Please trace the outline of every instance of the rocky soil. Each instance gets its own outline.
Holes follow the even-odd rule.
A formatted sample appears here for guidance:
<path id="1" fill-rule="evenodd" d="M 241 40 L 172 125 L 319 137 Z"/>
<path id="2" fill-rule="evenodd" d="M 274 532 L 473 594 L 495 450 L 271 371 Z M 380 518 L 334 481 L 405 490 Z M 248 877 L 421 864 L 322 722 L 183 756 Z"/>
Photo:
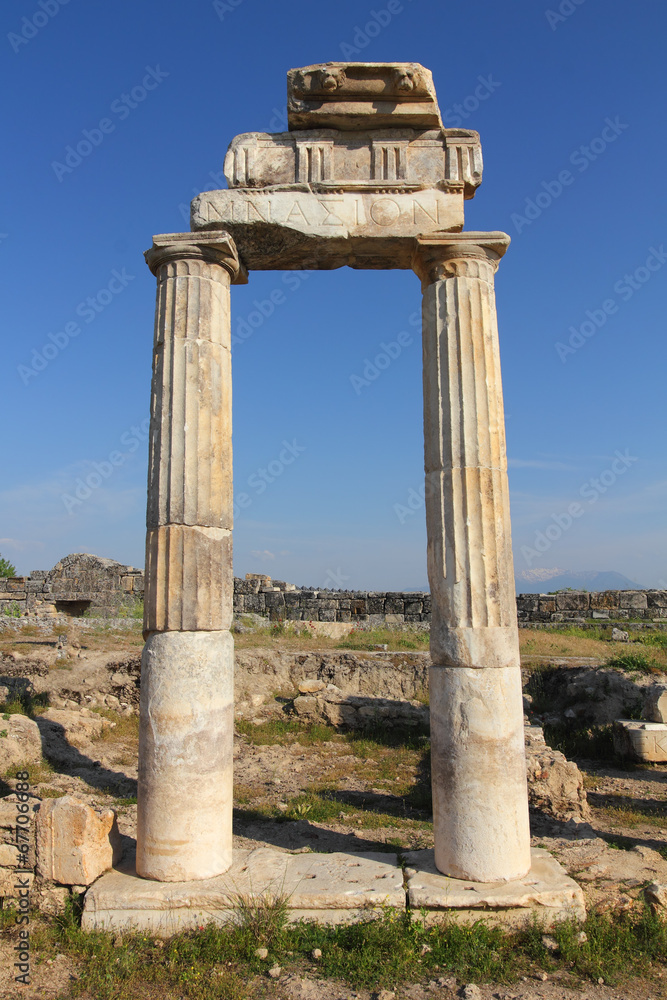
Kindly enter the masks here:
<path id="1" fill-rule="evenodd" d="M 235 845 L 242 848 L 269 844 L 288 851 L 356 851 L 410 849 L 432 846 L 427 738 L 422 733 L 428 656 L 415 652 L 287 651 L 273 648 L 241 650 L 238 657 L 240 711 L 235 739 Z M 32 706 L 39 742 L 14 715 L 2 724 L 16 733 L 24 760 L 30 760 L 31 792 L 38 799 L 70 794 L 95 807 L 114 807 L 127 845 L 135 835 L 139 680 L 139 650 L 136 635 L 114 635 L 113 642 L 81 632 L 66 642 L 44 634 L 12 641 L 0 663 L 0 696 L 9 701 L 19 696 Z M 648 882 L 667 883 L 667 765 L 629 765 L 580 759 L 573 763 L 546 745 L 539 727 L 526 726 L 533 844 L 548 848 L 583 887 L 589 907 L 617 910 L 633 906 Z M 560 685 L 550 673 L 547 687 L 533 686 L 525 705 L 535 721 L 536 695 L 550 704 L 550 717 L 564 720 L 570 708 L 586 705 L 585 722 L 605 722 L 653 681 L 581 665 L 572 669 L 563 663 Z M 293 713 L 294 698 L 320 699 L 329 688 L 337 689 L 332 704 L 367 703 L 381 693 L 386 704 L 411 704 L 414 718 L 408 727 L 385 715 L 383 724 L 389 735 L 335 727 L 324 709 Z M 468 994 L 468 1000 L 609 998 L 623 996 L 631 1000 L 667 995 L 653 981 L 613 991 L 602 984 L 579 991 L 552 977 L 506 987 L 489 986 Z M 261 986 L 266 995 L 306 1000 L 370 996 L 309 975 L 285 977 Z M 66 958 L 35 967 L 34 985 L 25 997 L 57 997 L 76 973 Z M 417 999 L 433 996 L 452 997 L 467 984 L 436 981 L 404 989 L 399 995 Z M 10 803 L 16 782 L 6 770 L 21 762 L 5 753 L 0 793 Z M 0 996 L 13 996 L 7 975 L 8 939 L 1 940 Z M 45 908 L 57 909 L 60 902 L 43 887 Z M 7 826 L 0 809 L 0 840 L 8 842 Z M 298 691 L 308 681 L 312 690 Z"/>

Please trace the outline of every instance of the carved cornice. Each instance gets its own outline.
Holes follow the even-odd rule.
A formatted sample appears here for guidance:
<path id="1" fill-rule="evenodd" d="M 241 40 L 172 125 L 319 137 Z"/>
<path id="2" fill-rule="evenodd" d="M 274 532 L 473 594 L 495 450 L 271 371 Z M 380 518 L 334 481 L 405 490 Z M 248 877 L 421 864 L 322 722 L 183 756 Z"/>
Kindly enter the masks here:
<path id="1" fill-rule="evenodd" d="M 182 233 L 162 234 L 153 237 L 153 245 L 144 255 L 149 268 L 157 277 L 158 269 L 166 263 L 188 260 L 197 260 L 223 267 L 230 274 L 233 284 L 247 284 L 247 270 L 240 261 L 234 240 L 228 232 L 220 231 L 209 237 L 193 233 Z"/>
<path id="2" fill-rule="evenodd" d="M 511 238 L 503 232 L 470 232 L 450 233 L 417 238 L 412 261 L 413 269 L 421 280 L 423 289 L 436 281 L 454 277 L 475 277 L 492 282 L 500 259 L 505 254 Z"/>

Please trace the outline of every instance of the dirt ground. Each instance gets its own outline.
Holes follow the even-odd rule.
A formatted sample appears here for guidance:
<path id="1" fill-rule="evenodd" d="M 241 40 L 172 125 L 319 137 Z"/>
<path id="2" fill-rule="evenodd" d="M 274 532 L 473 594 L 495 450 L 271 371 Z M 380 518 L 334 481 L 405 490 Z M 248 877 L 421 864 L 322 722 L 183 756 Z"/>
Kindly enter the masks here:
<path id="1" fill-rule="evenodd" d="M 289 851 L 394 851 L 432 846 L 428 742 L 415 736 L 380 738 L 340 732 L 323 725 L 307 726 L 285 720 L 279 703 L 260 706 L 252 721 L 239 723 L 234 745 L 235 808 L 234 845 L 240 848 L 267 844 Z M 549 849 L 583 888 L 589 908 L 616 910 L 631 906 L 647 882 L 667 882 L 667 765 L 620 765 L 580 759 L 592 812 L 591 824 L 564 823 L 536 813 L 532 818 L 532 844 Z M 31 771 L 32 792 L 41 798 L 72 794 L 95 806 L 111 806 L 117 810 L 120 830 L 127 838 L 135 837 L 138 722 L 136 711 L 98 709 L 113 725 L 96 738 L 65 733 L 50 746 L 45 763 Z M 102 629 L 78 632 L 77 644 L 57 660 L 57 637 L 45 634 L 2 634 L 0 652 L 17 655 L 19 668 L 23 657 L 42 657 L 52 689 L 67 687 L 68 678 L 104 669 L 111 650 L 117 659 L 136 654 L 142 643 L 138 627 L 119 632 Z M 616 990 L 604 984 L 571 984 L 561 977 L 551 976 L 503 987 L 492 984 L 468 991 L 468 999 L 610 1000 L 617 997 L 638 1000 L 667 996 L 661 977 L 628 983 Z M 66 957 L 57 955 L 33 965 L 33 985 L 17 992 L 10 979 L 12 935 L 6 932 L 0 939 L 0 997 L 51 998 L 67 996 L 77 972 Z M 258 982 L 256 994 L 293 1000 L 367 999 L 371 993 L 351 991 L 340 983 L 318 981 L 314 972 Z M 599 656 L 596 640 L 583 640 L 585 650 L 567 635 L 555 638 L 540 633 L 521 636 L 527 656 Z M 443 978 L 402 988 L 395 996 L 414 999 L 457 996 L 466 984 Z M 16 781 L 7 775 L 0 783 L 0 795 L 7 795 Z"/>

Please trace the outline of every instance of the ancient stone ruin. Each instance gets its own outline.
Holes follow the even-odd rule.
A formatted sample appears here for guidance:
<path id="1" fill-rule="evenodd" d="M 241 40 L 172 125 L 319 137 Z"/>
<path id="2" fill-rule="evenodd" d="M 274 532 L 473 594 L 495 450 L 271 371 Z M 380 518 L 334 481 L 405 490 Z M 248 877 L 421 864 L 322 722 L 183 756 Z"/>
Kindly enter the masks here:
<path id="1" fill-rule="evenodd" d="M 232 851 L 233 615 L 230 284 L 245 283 L 252 269 L 412 268 L 422 283 L 423 309 L 425 449 L 429 581 L 432 601 L 430 694 L 435 850 L 408 857 L 411 904 L 435 910 L 469 906 L 475 885 L 488 882 L 484 907 L 539 905 L 557 884 L 558 913 L 580 916 L 582 894 L 544 851 L 531 856 L 516 605 L 511 550 L 505 436 L 494 290 L 494 275 L 510 241 L 503 232 L 464 232 L 464 203 L 481 183 L 481 151 L 477 132 L 443 128 L 430 72 L 418 64 L 327 63 L 288 72 L 288 133 L 250 133 L 234 138 L 224 163 L 229 189 L 202 193 L 192 203 L 192 232 L 156 235 L 146 257 L 158 285 L 152 387 L 144 629 L 146 642 L 142 661 L 136 870 L 104 876 L 87 896 L 84 926 L 131 923 L 144 906 L 144 926 L 154 927 L 160 913 L 188 905 L 190 921 L 230 892 L 223 873 L 237 886 L 265 884 L 268 870 L 294 888 L 305 913 L 314 912 L 318 883 L 303 891 L 303 862 L 262 848 L 236 870 Z M 320 863 L 332 910 L 405 898 L 394 862 L 367 855 L 361 886 L 341 892 L 355 860 L 331 854 Z M 521 902 L 508 903 L 512 879 Z"/>

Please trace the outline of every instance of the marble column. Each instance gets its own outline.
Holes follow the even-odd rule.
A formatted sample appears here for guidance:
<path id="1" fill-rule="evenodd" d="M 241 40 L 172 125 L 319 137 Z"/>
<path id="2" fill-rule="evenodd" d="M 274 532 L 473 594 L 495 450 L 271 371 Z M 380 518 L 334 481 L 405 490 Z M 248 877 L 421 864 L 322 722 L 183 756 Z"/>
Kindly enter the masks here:
<path id="1" fill-rule="evenodd" d="M 230 632 L 233 599 L 230 281 L 244 279 L 233 241 L 225 232 L 213 235 L 184 233 L 156 236 L 145 258 L 157 280 L 149 458 L 144 636 L 141 678 L 137 845 L 137 874 L 162 882 L 210 878 L 229 869 L 232 858 L 233 639 Z"/>
<path id="2" fill-rule="evenodd" d="M 429 579 L 432 597 L 430 696 L 435 863 L 446 875 L 485 882 L 523 877 L 531 867 L 521 685 L 512 552 L 503 405 L 493 276 L 510 240 L 505 234 L 468 232 L 419 238 L 412 265 L 422 281 L 426 500 Z"/>

